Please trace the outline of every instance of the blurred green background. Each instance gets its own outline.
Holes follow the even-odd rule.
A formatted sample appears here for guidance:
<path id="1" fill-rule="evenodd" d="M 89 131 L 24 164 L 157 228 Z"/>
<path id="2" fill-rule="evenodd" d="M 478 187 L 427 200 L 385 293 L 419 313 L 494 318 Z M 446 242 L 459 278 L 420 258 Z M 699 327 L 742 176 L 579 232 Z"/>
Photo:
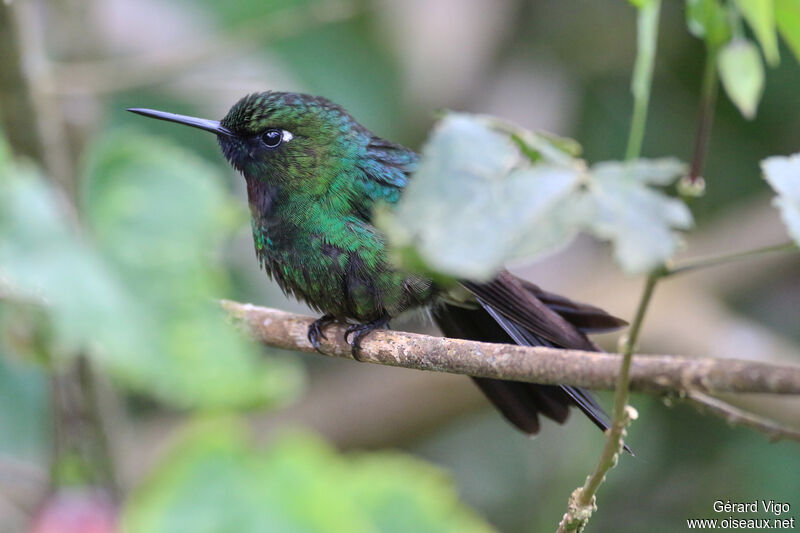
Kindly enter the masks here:
<path id="1" fill-rule="evenodd" d="M 0 358 L 0 532 L 23 530 L 41 501 L 53 436 L 46 366 L 61 368 L 96 330 L 115 348 L 100 356 L 99 409 L 109 420 L 108 442 L 122 494 L 133 494 L 133 531 L 177 531 L 199 509 L 226 508 L 226 528 L 191 531 L 258 531 L 258 514 L 291 507 L 281 531 L 358 531 L 366 522 L 382 531 L 480 530 L 480 520 L 451 501 L 454 494 L 500 532 L 554 531 L 569 495 L 596 463 L 603 435 L 577 415 L 562 428 L 548 421 L 534 441 L 517 433 L 495 413 L 466 379 L 293 354 L 260 355 L 225 330 L 194 335 L 223 322 L 209 299 L 228 298 L 308 313 L 302 305 L 286 299 L 258 268 L 247 221 L 243 180 L 230 170 L 210 135 L 124 113 L 126 106 L 147 107 L 218 119 L 244 94 L 270 89 L 321 94 L 341 104 L 376 134 L 418 149 L 441 108 L 488 113 L 579 140 L 589 162 L 623 158 L 631 114 L 630 79 L 636 43 L 636 10 L 624 1 L 433 0 L 313 1 L 27 0 L 16 15 L 27 48 L 2 51 L 6 66 L 18 57 L 41 68 L 33 100 L 52 114 L 37 126 L 65 141 L 58 172 L 49 174 L 77 209 L 49 217 L 36 210 L 60 212 L 60 200 L 10 176 L 33 170 L 6 170 L 2 200 L 30 198 L 26 214 L 0 213 L 0 228 L 9 233 L 24 228 L 31 248 L 0 245 L 1 268 L 53 289 L 58 315 L 45 319 L 37 305 L 10 297 L 0 303 L 4 358 Z M 632 399 L 640 414 L 628 437 L 637 457 L 624 457 L 601 491 L 590 531 L 683 531 L 686 518 L 711 517 L 714 500 L 772 499 L 789 502 L 800 517 L 800 451 L 794 442 L 769 443 L 763 435 L 640 394 Z M 800 262 L 792 255 L 767 257 L 667 282 L 660 287 L 641 342 L 641 351 L 798 362 Z M 690 205 L 698 221 L 683 255 L 697 256 L 782 242 L 787 239 L 757 165 L 765 157 L 800 149 L 800 66 L 784 47 L 780 66 L 767 69 L 766 88 L 756 119 L 747 122 L 723 94 L 719 96 L 706 170 L 707 194 Z M 683 1 L 663 3 L 655 76 L 643 156 L 691 157 L 704 55 L 704 44 L 687 33 Z M 564 252 L 516 270 L 542 286 L 630 318 L 642 282 L 619 275 L 603 245 L 582 238 Z M 755 397 L 736 401 L 781 420 L 798 423 L 799 402 Z M 259 446 L 279 443 L 260 456 L 232 435 L 230 412 L 241 413 Z M 395 455 L 336 456 L 326 445 L 342 451 L 399 450 L 439 466 L 439 471 Z M 293 495 L 288 487 L 304 476 L 321 479 L 315 489 Z M 276 437 L 288 428 L 314 431 L 330 444 L 302 436 Z M 434 332 L 423 315 L 394 326 Z M 277 486 L 252 487 L 251 472 L 261 472 Z M 183 494 L 187 487 L 216 486 L 219 493 Z M 112 312 L 125 308 L 132 320 L 121 327 Z M 363 503 L 371 489 L 385 495 L 383 500 Z M 253 489 L 245 498 L 229 498 L 244 485 Z M 74 215 L 82 230 L 65 230 Z M 614 350 L 614 335 L 599 340 Z M 286 478 L 273 478 L 278 464 Z M 233 522 L 251 515 L 253 524 Z"/>

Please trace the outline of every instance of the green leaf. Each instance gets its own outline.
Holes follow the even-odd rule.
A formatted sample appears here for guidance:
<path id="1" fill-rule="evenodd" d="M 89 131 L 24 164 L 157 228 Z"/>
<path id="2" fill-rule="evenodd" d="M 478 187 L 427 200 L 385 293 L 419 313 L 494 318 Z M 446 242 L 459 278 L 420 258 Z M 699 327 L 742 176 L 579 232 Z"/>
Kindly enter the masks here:
<path id="1" fill-rule="evenodd" d="M 52 355 L 59 358 L 86 351 L 120 382 L 180 407 L 212 408 L 253 406 L 283 400 L 297 391 L 301 375 L 295 364 L 262 357 L 257 349 L 228 324 L 219 305 L 212 300 L 226 295 L 225 275 L 214 253 L 232 229 L 235 209 L 217 175 L 205 163 L 166 143 L 127 135 L 109 136 L 93 149 L 84 197 L 90 232 L 79 226 L 64 201 L 32 168 L 11 164 L 0 171 L 0 277 L 16 295 L 42 302 L 54 329 Z"/>
<path id="2" fill-rule="evenodd" d="M 736 5 L 739 10 L 752 29 L 761 46 L 768 64 L 775 66 L 779 63 L 780 59 L 777 39 L 775 15 L 775 8 L 773 0 L 735 0 Z"/>
<path id="3" fill-rule="evenodd" d="M 761 165 L 764 176 L 777 194 L 772 203 L 781 210 L 782 217 L 790 235 L 796 243 L 800 244 L 800 152 L 791 156 L 773 156 L 762 161 Z"/>
<path id="4" fill-rule="evenodd" d="M 775 0 L 775 17 L 778 30 L 785 41 L 800 62 L 800 0 Z"/>
<path id="5" fill-rule="evenodd" d="M 302 434 L 282 437 L 265 451 L 250 448 L 240 426 L 228 420 L 206 420 L 187 431 L 170 455 L 149 479 L 135 491 L 123 513 L 123 532 L 128 533 L 252 533 L 268 531 L 307 533 L 398 532 L 489 532 L 490 528 L 457 500 L 452 484 L 443 473 L 424 463 L 398 453 L 376 453 L 341 456 L 317 438 Z"/>
<path id="6" fill-rule="evenodd" d="M 744 117 L 751 119 L 755 117 L 757 107 L 764 89 L 764 70 L 760 56 L 755 45 L 749 41 L 742 39 L 735 39 L 723 47 L 718 58 L 718 67 L 722 84 L 731 100 L 739 109 Z"/>
<path id="7" fill-rule="evenodd" d="M 591 168 L 586 192 L 571 205 L 571 209 L 582 214 L 582 225 L 598 237 L 612 241 L 615 259 L 627 273 L 647 272 L 659 266 L 677 251 L 680 240 L 674 229 L 686 229 L 692 226 L 692 216 L 685 204 L 678 199 L 669 197 L 648 185 L 669 185 L 685 172 L 685 166 L 674 158 L 654 160 L 636 160 L 629 162 L 612 162 L 598 163 Z"/>
<path id="8" fill-rule="evenodd" d="M 249 406 L 273 402 L 294 394 L 300 382 L 299 368 L 289 362 L 262 358 L 252 343 L 246 340 L 228 324 L 220 307 L 211 299 L 224 296 L 228 286 L 216 252 L 233 230 L 246 220 L 243 211 L 227 192 L 215 170 L 203 161 L 167 143 L 129 134 L 110 135 L 92 149 L 83 197 L 87 219 L 100 249 L 136 299 L 148 318 L 147 337 L 152 347 L 151 352 L 123 360 L 118 352 L 110 355 L 123 378 L 183 407 Z"/>
<path id="9" fill-rule="evenodd" d="M 90 341 L 102 344 L 107 350 L 120 351 L 147 352 L 148 346 L 142 333 L 146 331 L 144 314 L 137 308 L 121 281 L 79 234 L 75 221 L 66 209 L 67 201 L 61 197 L 30 167 L 11 165 L 0 182 L 0 272 L 14 291 L 36 299 L 43 299 L 50 310 L 56 337 L 63 352 L 73 352 L 87 345 Z"/>
<path id="10" fill-rule="evenodd" d="M 615 161 L 603 162 L 595 164 L 590 171 L 594 178 L 603 181 L 617 180 L 631 183 L 647 185 L 666 186 L 670 185 L 687 170 L 685 164 L 675 158 L 668 157 L 657 159 L 648 159 L 644 158 L 621 162 Z"/>
<path id="11" fill-rule="evenodd" d="M 417 250 L 414 254 L 402 254 L 401 263 L 410 267 L 420 260 L 432 270 L 458 277 L 480 280 L 490 278 L 506 261 L 542 251 L 528 241 L 533 229 L 543 222 L 562 199 L 577 186 L 581 173 L 578 168 L 544 161 L 531 165 L 508 135 L 493 130 L 483 120 L 459 114 L 448 115 L 438 126 L 424 148 L 422 161 L 393 214 L 380 217 L 379 224 L 396 250 Z M 523 140 L 539 143 L 533 148 L 545 157 L 544 148 L 558 152 L 560 158 L 572 160 L 541 137 L 532 137 Z"/>
<path id="12" fill-rule="evenodd" d="M 453 114 L 438 124 L 425 146 L 419 167 L 394 212 L 387 207 L 377 213 L 377 225 L 386 233 L 393 255 L 404 268 L 446 280 L 462 278 L 483 280 L 492 276 L 509 261 L 541 256 L 567 245 L 579 231 L 587 231 L 612 242 L 617 260 L 626 272 L 637 273 L 655 268 L 676 252 L 680 239 L 674 230 L 691 227 L 692 218 L 685 204 L 660 192 L 655 187 L 670 185 L 685 172 L 685 166 L 675 158 L 600 163 L 587 171 L 585 162 L 573 158 L 549 142 L 546 137 L 521 130 L 488 117 Z"/>
<path id="13" fill-rule="evenodd" d="M 582 146 L 573 139 L 556 135 L 549 132 L 539 131 L 530 131 L 496 121 L 486 117 L 480 117 L 486 119 L 484 123 L 492 129 L 510 134 L 511 138 L 530 161 L 535 163 L 543 160 L 554 164 L 567 164 L 582 153 Z"/>
<path id="14" fill-rule="evenodd" d="M 725 9 L 718 0 L 686 0 L 686 18 L 689 31 L 696 37 L 703 39 L 709 47 L 716 47 L 722 45 L 730 39 L 731 33 L 730 23 Z"/>

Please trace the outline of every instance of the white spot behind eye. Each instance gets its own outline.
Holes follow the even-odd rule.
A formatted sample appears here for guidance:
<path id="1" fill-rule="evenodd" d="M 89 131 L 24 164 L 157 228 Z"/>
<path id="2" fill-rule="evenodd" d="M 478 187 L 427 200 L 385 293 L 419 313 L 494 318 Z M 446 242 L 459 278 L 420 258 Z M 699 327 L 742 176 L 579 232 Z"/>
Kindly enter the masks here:
<path id="1" fill-rule="evenodd" d="M 288 142 L 294 138 L 293 134 L 290 132 L 286 130 L 282 130 L 282 142 Z"/>

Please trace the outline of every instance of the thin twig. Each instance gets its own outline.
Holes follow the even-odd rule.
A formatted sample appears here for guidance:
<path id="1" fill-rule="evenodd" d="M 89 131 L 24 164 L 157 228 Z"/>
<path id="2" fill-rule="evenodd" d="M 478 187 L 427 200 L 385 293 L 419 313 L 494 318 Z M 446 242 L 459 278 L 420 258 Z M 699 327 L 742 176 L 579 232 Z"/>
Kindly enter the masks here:
<path id="1" fill-rule="evenodd" d="M 730 424 L 750 427 L 766 434 L 774 441 L 786 439 L 800 442 L 800 430 L 788 428 L 773 421 L 730 404 L 720 399 L 699 391 L 693 390 L 686 393 L 685 399 L 694 404 L 702 410 L 711 413 L 724 419 Z"/>
<path id="2" fill-rule="evenodd" d="M 600 457 L 594 470 L 587 478 L 583 486 L 574 490 L 568 501 L 568 508 L 558 525 L 557 533 L 572 531 L 583 531 L 596 507 L 596 492 L 605 479 L 607 472 L 615 466 L 623 449 L 626 429 L 638 415 L 634 409 L 627 405 L 631 382 L 631 369 L 633 354 L 643 323 L 644 317 L 656 285 L 665 270 L 661 268 L 649 274 L 628 334 L 624 339 L 622 359 L 616 384 L 614 409 L 611 423 L 606 432 L 606 440 Z M 634 107 L 625 159 L 630 160 L 639 158 L 645 129 L 647 112 L 652 83 L 652 76 L 655 59 L 661 3 L 657 0 L 639 5 L 637 24 L 637 55 L 632 80 L 632 91 L 634 99 Z"/>
<path id="3" fill-rule="evenodd" d="M 609 470 L 617 464 L 619 455 L 623 449 L 626 430 L 630 423 L 638 417 L 637 412 L 627 404 L 630 390 L 630 371 L 633 360 L 633 352 L 643 324 L 645 315 L 661 272 L 657 271 L 648 276 L 629 332 L 623 343 L 622 360 L 615 390 L 615 400 L 612 421 L 606 433 L 606 441 L 599 460 L 594 470 L 587 478 L 583 486 L 575 490 L 570 497 L 567 511 L 559 524 L 558 532 L 579 531 L 583 530 L 596 507 L 596 492 L 604 481 Z"/>
<path id="4" fill-rule="evenodd" d="M 602 390 L 615 390 L 622 357 L 618 354 L 540 347 L 531 347 L 452 339 L 396 331 L 380 330 L 372 333 L 363 339 L 360 357 L 365 362 L 413 369 L 546 384 L 563 384 Z M 630 390 L 658 394 L 680 394 L 691 389 L 711 394 L 726 392 L 735 393 L 767 393 L 800 396 L 800 366 L 781 365 L 733 359 L 701 358 L 667 355 L 635 355 L 630 364 Z M 222 305 L 237 324 L 245 328 L 254 338 L 268 346 L 309 353 L 317 353 L 307 339 L 307 331 L 314 318 L 279 310 L 231 301 L 223 301 Z M 333 324 L 325 330 L 327 338 L 320 341 L 324 356 L 352 359 L 352 347 L 343 340 L 345 324 Z"/>
<path id="5" fill-rule="evenodd" d="M 770 253 L 798 251 L 800 249 L 796 243 L 791 242 L 781 244 L 766 246 L 748 250 L 719 255 L 686 260 L 675 266 L 671 266 L 663 273 L 662 277 L 667 277 L 699 269 L 717 266 Z"/>

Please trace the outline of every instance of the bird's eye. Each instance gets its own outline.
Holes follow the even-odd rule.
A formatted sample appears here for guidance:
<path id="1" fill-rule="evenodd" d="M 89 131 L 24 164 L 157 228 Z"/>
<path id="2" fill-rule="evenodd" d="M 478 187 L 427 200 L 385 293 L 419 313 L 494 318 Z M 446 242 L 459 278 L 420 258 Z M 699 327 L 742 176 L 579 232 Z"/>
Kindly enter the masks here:
<path id="1" fill-rule="evenodd" d="M 278 129 L 269 129 L 261 135 L 261 140 L 266 147 L 271 148 L 275 148 L 280 145 L 283 140 L 283 132 Z"/>

